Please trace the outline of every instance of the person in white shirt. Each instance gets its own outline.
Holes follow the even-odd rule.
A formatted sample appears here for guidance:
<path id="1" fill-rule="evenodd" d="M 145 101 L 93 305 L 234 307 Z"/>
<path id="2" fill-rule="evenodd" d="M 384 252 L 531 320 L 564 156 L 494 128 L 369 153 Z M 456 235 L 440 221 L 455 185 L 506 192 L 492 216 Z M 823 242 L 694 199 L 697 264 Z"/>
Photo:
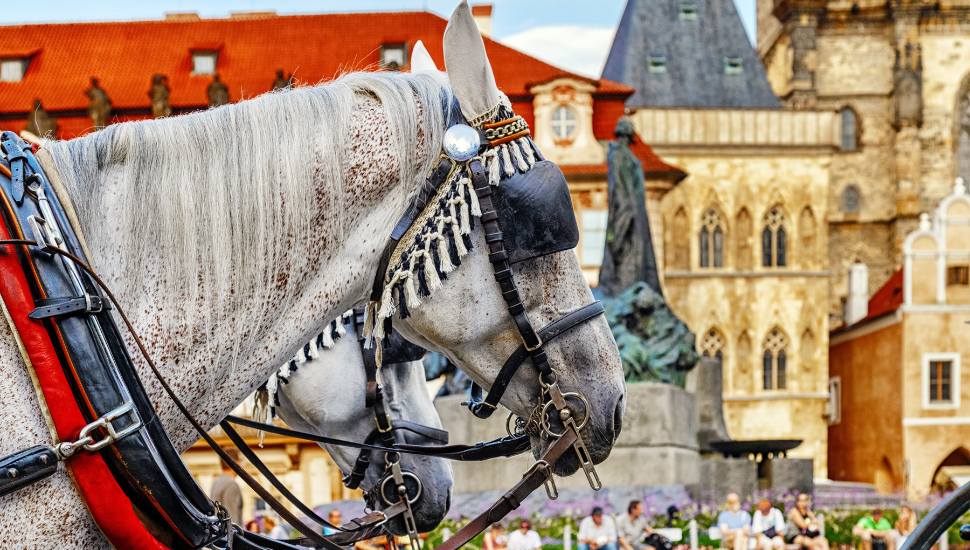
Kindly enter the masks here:
<path id="1" fill-rule="evenodd" d="M 785 546 L 784 536 L 785 532 L 785 519 L 780 510 L 771 506 L 771 503 L 767 500 L 762 500 L 758 505 L 752 519 L 752 531 L 757 538 L 757 547 L 763 550 L 783 550 Z"/>
<path id="2" fill-rule="evenodd" d="M 527 520 L 522 520 L 518 529 L 508 534 L 507 550 L 540 550 L 542 547 L 541 539 L 536 531 L 531 530 L 531 523 Z"/>
<path id="3" fill-rule="evenodd" d="M 581 521 L 577 538 L 578 543 L 577 550 L 597 550 L 601 549 L 612 550 L 618 550 L 618 536 L 616 526 L 612 517 L 603 515 L 603 509 L 597 506 L 593 508 L 591 515 Z"/>

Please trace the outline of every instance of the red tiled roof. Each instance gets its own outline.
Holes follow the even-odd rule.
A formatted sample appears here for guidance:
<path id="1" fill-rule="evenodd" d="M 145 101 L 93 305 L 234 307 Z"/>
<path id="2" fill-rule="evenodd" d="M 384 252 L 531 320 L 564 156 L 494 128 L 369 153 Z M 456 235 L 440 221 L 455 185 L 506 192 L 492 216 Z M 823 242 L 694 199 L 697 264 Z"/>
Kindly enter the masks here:
<path id="1" fill-rule="evenodd" d="M 868 306 L 868 315 L 859 322 L 863 322 L 887 313 L 896 311 L 903 304 L 903 269 L 898 269 L 883 286 L 870 298 Z"/>
<path id="2" fill-rule="evenodd" d="M 853 324 L 853 326 L 869 321 L 888 313 L 894 312 L 899 309 L 903 302 L 903 269 L 898 269 L 886 282 L 870 299 L 868 303 L 868 312 L 867 316 Z M 842 331 L 850 327 L 844 323 L 832 330 L 833 333 Z"/>
<path id="3" fill-rule="evenodd" d="M 651 147 L 640 139 L 639 135 L 635 135 L 634 144 L 630 147 L 632 151 L 642 163 L 645 174 L 679 173 L 678 181 L 687 175 L 682 169 L 665 162 L 653 152 Z M 576 165 L 560 164 L 560 168 L 565 175 L 608 175 L 608 166 L 606 162 L 599 164 L 580 164 Z"/>
<path id="4" fill-rule="evenodd" d="M 441 69 L 443 61 L 442 36 L 448 21 L 428 12 L 400 12 L 279 16 L 271 14 L 247 14 L 219 19 L 201 19 L 188 13 L 162 21 L 26 25 L 0 27 L 0 57 L 33 55 L 22 82 L 0 82 L 0 113 L 27 112 L 38 97 L 48 111 L 77 110 L 73 116 L 83 119 L 88 100 L 84 93 L 93 77 L 97 77 L 116 109 L 147 108 L 152 75 L 167 74 L 171 88 L 170 101 L 173 107 L 201 107 L 207 105 L 206 88 L 212 81 L 211 75 L 192 75 L 192 49 L 219 49 L 217 71 L 228 88 L 232 102 L 270 91 L 277 68 L 293 74 L 298 82 L 313 84 L 348 71 L 372 69 L 379 65 L 381 44 L 406 43 L 411 47 L 421 39 Z M 531 103 L 530 86 L 564 76 L 596 83 L 599 94 L 618 96 L 619 103 L 634 91 L 624 85 L 602 79 L 593 81 L 548 64 L 485 37 L 485 44 L 499 87 L 517 103 Z M 83 131 L 88 124 L 66 120 L 57 116 L 66 131 Z"/>

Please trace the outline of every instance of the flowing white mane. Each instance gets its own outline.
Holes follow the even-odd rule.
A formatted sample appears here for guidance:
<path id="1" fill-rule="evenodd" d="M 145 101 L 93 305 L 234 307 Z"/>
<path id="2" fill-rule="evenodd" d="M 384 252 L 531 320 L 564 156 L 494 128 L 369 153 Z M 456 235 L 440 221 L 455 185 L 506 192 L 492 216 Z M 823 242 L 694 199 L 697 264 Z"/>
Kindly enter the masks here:
<path id="1" fill-rule="evenodd" d="M 389 146 L 400 167 L 400 181 L 413 182 L 416 193 L 426 166 L 419 166 L 415 153 L 420 131 L 429 151 L 439 151 L 453 92 L 441 74 L 353 73 L 323 85 L 271 93 L 246 101 L 198 113 L 158 120 L 116 124 L 82 138 L 47 145 L 78 212 L 105 212 L 110 204 L 119 217 L 106 224 L 95 215 L 82 216 L 82 229 L 88 242 L 111 242 L 110 234 L 125 235 L 120 263 L 129 274 L 117 290 L 127 303 L 137 303 L 146 269 L 161 269 L 162 293 L 181 298 L 188 323 L 197 306 L 210 311 L 207 324 L 219 322 L 221 316 L 236 315 L 236 326 L 259 326 L 261 319 L 243 319 L 253 298 L 267 295 L 267 290 L 297 283 L 315 268 L 313 251 L 320 249 L 320 238 L 309 230 L 312 221 L 326 220 L 339 240 L 351 229 L 345 225 L 345 186 L 353 137 L 349 130 L 352 112 L 362 96 L 375 97 L 384 108 L 393 138 Z M 95 265 L 105 258 L 91 258 Z"/>

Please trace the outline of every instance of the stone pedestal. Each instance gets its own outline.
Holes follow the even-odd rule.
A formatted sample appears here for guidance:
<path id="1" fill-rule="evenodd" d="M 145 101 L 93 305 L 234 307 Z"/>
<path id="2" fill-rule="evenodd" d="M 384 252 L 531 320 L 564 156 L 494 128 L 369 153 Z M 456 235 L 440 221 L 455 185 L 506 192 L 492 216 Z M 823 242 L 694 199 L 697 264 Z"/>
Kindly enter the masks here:
<path id="1" fill-rule="evenodd" d="M 686 389 L 695 395 L 699 420 L 699 425 L 697 438 L 700 453 L 705 454 L 714 452 L 710 445 L 710 441 L 724 441 L 730 439 L 724 420 L 723 411 L 723 379 L 722 366 L 720 360 L 707 356 L 702 356 L 696 366 L 687 374 Z"/>
<path id="2" fill-rule="evenodd" d="M 669 384 L 644 382 L 628 384 L 627 406 L 620 436 L 610 456 L 597 470 L 604 486 L 690 485 L 698 483 L 697 410 L 693 394 Z M 450 442 L 456 444 L 471 444 L 506 435 L 505 424 L 508 412 L 503 406 L 487 420 L 478 419 L 461 406 L 464 396 L 449 396 L 436 399 L 435 404 L 444 428 L 450 432 Z M 455 492 L 507 490 L 535 460 L 530 454 L 518 457 L 473 463 L 453 462 L 455 477 Z M 579 473 L 556 482 L 563 488 L 589 488 L 585 476 Z"/>
<path id="3" fill-rule="evenodd" d="M 767 486 L 772 489 L 783 490 L 788 490 L 792 492 L 812 494 L 814 491 L 813 460 L 801 458 L 776 458 L 763 461 Z"/>
<path id="4" fill-rule="evenodd" d="M 698 482 L 688 487 L 688 492 L 693 500 L 722 504 L 729 493 L 737 493 L 744 498 L 748 495 L 752 495 L 759 487 L 758 478 L 758 463 L 742 458 L 726 458 L 714 455 L 700 460 Z"/>

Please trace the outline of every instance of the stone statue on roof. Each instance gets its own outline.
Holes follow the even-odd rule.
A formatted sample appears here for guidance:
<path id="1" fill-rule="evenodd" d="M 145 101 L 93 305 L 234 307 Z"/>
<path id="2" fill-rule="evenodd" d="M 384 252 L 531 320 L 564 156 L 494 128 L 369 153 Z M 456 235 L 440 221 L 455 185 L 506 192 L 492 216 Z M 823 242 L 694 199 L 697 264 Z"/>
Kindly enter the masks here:
<path id="1" fill-rule="evenodd" d="M 292 84 L 292 73 L 289 78 L 284 78 L 284 72 L 281 68 L 276 71 L 276 78 L 273 82 L 273 91 L 289 88 Z"/>
<path id="2" fill-rule="evenodd" d="M 59 126 L 55 118 L 49 115 L 44 109 L 40 100 L 35 98 L 33 108 L 28 117 L 28 121 L 25 130 L 39 137 L 48 138 L 56 138 Z"/>
<path id="3" fill-rule="evenodd" d="M 169 103 L 169 95 L 170 89 L 168 85 L 168 77 L 162 74 L 154 74 L 152 81 L 152 85 L 148 93 L 151 101 L 152 114 L 154 118 L 161 118 L 170 116 L 171 112 L 171 107 Z"/>
<path id="4" fill-rule="evenodd" d="M 229 93 L 226 85 L 220 81 L 220 76 L 215 73 L 213 81 L 207 88 L 207 96 L 210 107 L 216 107 L 228 104 L 230 103 Z"/>
<path id="5" fill-rule="evenodd" d="M 615 132 L 618 142 L 611 143 L 608 155 L 608 219 L 604 255 L 599 277 L 599 286 L 604 297 L 617 296 L 638 282 L 643 281 L 657 293 L 661 292 L 646 208 L 643 168 L 641 162 L 630 149 L 635 133 L 631 118 L 624 116 L 618 122 Z"/>
<path id="6" fill-rule="evenodd" d="M 99 86 L 99 82 L 97 78 L 91 77 L 91 88 L 85 91 L 85 95 L 89 98 L 90 102 L 88 112 L 96 130 L 102 129 L 106 126 L 111 113 L 112 104 L 107 92 Z"/>

